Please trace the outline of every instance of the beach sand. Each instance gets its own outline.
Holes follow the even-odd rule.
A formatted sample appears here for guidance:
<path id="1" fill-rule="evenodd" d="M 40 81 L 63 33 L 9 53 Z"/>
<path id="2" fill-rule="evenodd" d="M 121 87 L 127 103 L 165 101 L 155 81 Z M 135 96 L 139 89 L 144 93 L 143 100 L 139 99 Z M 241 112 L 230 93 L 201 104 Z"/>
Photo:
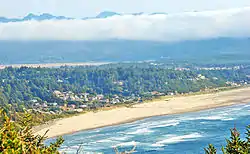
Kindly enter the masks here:
<path id="1" fill-rule="evenodd" d="M 7 67 L 11 67 L 18 68 L 22 67 L 37 68 L 39 67 L 44 68 L 58 67 L 65 66 L 96 66 L 108 64 L 111 64 L 111 62 L 82 62 L 80 63 L 52 63 L 36 64 L 16 64 L 4 65 L 0 65 L 0 69 L 3 69 Z"/>
<path id="2" fill-rule="evenodd" d="M 49 129 L 49 131 L 47 135 L 49 138 L 67 134 L 69 134 L 83 130 L 87 130 L 97 128 L 135 121 L 141 119 L 155 116 L 175 114 L 202 110 L 220 107 L 233 105 L 235 104 L 250 103 L 250 87 L 245 87 L 247 88 L 243 88 L 226 91 L 219 92 L 215 93 L 198 95 L 184 96 L 178 96 L 157 101 L 152 102 L 133 105 L 132 107 L 122 107 L 111 110 L 95 112 L 90 112 L 80 115 L 68 118 L 58 120 L 51 124 L 46 126 L 42 126 L 40 130 L 34 133 L 42 135 Z"/>

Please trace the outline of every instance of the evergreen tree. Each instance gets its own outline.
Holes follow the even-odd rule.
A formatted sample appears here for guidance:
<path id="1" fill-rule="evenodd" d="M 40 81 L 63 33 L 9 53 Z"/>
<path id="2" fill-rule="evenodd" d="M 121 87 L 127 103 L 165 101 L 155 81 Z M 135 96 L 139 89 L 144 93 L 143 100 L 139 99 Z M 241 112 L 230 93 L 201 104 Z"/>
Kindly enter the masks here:
<path id="1" fill-rule="evenodd" d="M 0 130 L 0 153 L 3 154 L 29 154 L 27 153 L 34 154 L 42 154 L 40 153 L 47 154 L 54 154 L 59 153 L 58 149 L 63 142 L 63 138 L 59 137 L 55 143 L 51 143 L 48 147 L 44 144 L 46 133 L 42 136 L 38 135 L 33 135 L 31 125 L 31 121 L 32 117 L 28 114 L 25 114 L 18 123 L 14 122 L 12 122 L 10 117 L 2 110 L 0 111 L 2 122 L 2 126 Z"/>
<path id="2" fill-rule="evenodd" d="M 246 136 L 246 140 L 242 140 L 240 137 L 240 133 L 238 132 L 236 128 L 232 129 L 231 130 L 231 134 L 230 139 L 226 139 L 227 143 L 226 147 L 222 147 L 222 150 L 223 154 L 250 154 L 250 124 L 246 129 L 247 131 Z M 210 143 L 208 148 L 205 148 L 205 154 L 216 154 L 216 150 L 214 146 L 211 144 Z"/>

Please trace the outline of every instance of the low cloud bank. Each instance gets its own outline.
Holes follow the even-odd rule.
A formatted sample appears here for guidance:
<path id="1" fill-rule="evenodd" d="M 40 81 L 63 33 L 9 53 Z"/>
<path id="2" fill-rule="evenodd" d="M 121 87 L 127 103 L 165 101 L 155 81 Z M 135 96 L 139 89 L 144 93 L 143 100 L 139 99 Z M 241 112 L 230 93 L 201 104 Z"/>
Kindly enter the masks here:
<path id="1" fill-rule="evenodd" d="M 194 12 L 174 14 L 139 15 L 135 16 L 131 15 L 115 16 L 103 19 L 75 20 L 57 20 L 33 21 L 6 23 L 0 23 L 0 40 L 101 40 L 116 39 L 139 40 L 166 41 L 175 41 L 188 40 L 205 39 L 221 37 L 250 37 L 250 7 L 245 8 L 200 12 Z"/>

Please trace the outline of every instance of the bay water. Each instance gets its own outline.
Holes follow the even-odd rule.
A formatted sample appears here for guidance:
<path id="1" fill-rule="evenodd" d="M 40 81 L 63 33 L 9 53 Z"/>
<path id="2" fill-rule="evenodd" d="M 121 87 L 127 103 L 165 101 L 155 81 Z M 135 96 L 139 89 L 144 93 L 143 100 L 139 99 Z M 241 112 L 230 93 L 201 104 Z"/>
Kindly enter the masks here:
<path id="1" fill-rule="evenodd" d="M 69 154 L 75 154 L 77 150 L 80 146 L 82 153 L 88 154 L 97 153 L 114 154 L 113 147 L 117 147 L 121 151 L 127 150 L 128 152 L 136 144 L 136 154 L 199 154 L 204 153 L 204 148 L 208 146 L 209 143 L 213 143 L 219 152 L 221 147 L 221 146 L 226 144 L 225 139 L 230 137 L 230 129 L 236 127 L 241 133 L 241 138 L 245 137 L 245 127 L 250 124 L 250 104 L 243 104 L 233 106 L 207 110 L 198 112 L 164 116 L 161 116 L 149 118 L 130 123 L 96 129 L 88 131 L 84 131 L 69 135 L 64 136 L 65 141 L 60 150 Z M 51 139 L 48 141 L 52 141 L 55 139 Z M 83 123 L 85 121 L 79 121 Z"/>

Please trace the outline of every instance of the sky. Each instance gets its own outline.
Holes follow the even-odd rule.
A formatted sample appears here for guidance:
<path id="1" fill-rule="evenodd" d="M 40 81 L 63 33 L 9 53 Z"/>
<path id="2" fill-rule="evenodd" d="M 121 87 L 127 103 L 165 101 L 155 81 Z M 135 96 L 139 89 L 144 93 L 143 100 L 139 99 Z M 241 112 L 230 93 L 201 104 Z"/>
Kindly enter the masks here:
<path id="1" fill-rule="evenodd" d="M 147 12 L 145 13 L 160 12 L 173 13 L 191 11 L 219 10 L 223 9 L 238 8 L 250 6 L 250 0 L 0 0 L 0 16 L 11 17 L 22 17 L 30 13 L 40 14 L 43 13 L 50 13 L 56 15 L 62 15 L 66 16 L 79 18 L 89 16 L 94 16 L 103 11 L 112 11 L 124 13 Z"/>

